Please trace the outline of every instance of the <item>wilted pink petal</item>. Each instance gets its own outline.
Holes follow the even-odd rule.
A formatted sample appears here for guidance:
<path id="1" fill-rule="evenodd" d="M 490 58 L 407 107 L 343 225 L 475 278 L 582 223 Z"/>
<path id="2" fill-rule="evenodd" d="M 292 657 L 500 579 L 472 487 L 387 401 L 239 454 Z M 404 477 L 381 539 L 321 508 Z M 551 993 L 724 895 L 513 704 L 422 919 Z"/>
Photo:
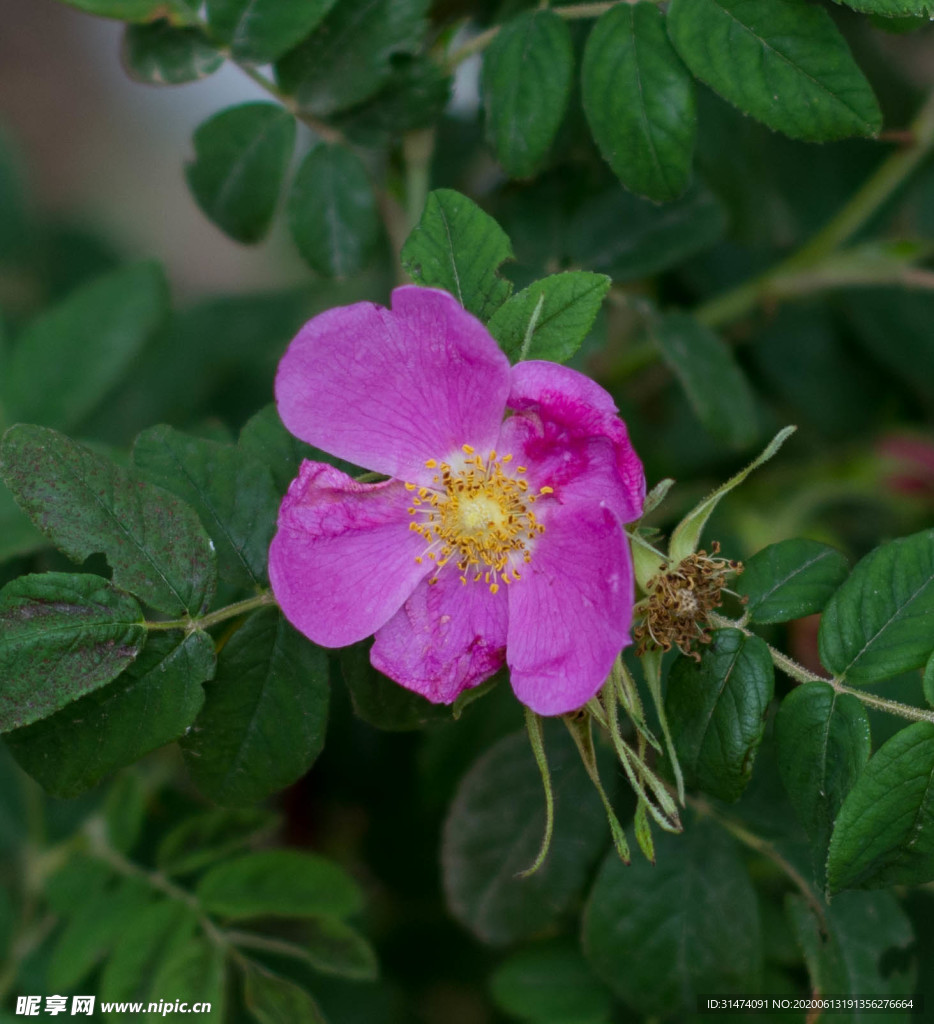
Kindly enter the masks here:
<path id="1" fill-rule="evenodd" d="M 509 362 L 484 327 L 446 292 L 409 286 L 394 290 L 392 310 L 367 302 L 330 310 L 306 323 L 281 360 L 276 380 L 276 396 L 281 420 L 294 435 L 324 451 L 374 471 L 412 481 L 423 481 L 426 460 L 447 458 L 466 442 L 483 448 L 492 446 L 498 435 L 509 388 Z"/>
<path id="2" fill-rule="evenodd" d="M 421 583 L 393 618 L 377 632 L 370 656 L 372 664 L 379 670 L 404 686 L 437 703 L 450 703 L 464 690 L 482 682 L 502 666 L 505 660 L 507 624 L 507 597 L 505 593 L 491 594 L 487 586 L 461 583 L 456 573 L 440 573 L 437 584 Z"/>
<path id="3" fill-rule="evenodd" d="M 401 482 L 393 481 L 372 485 L 360 484 L 329 465 L 305 461 L 284 500 L 279 513 L 278 531 L 270 547 L 269 572 L 277 601 L 290 622 L 313 641 L 327 647 L 347 646 L 372 634 L 393 615 L 428 570 L 414 561 L 424 546 L 422 539 L 408 530 L 408 494 Z"/>

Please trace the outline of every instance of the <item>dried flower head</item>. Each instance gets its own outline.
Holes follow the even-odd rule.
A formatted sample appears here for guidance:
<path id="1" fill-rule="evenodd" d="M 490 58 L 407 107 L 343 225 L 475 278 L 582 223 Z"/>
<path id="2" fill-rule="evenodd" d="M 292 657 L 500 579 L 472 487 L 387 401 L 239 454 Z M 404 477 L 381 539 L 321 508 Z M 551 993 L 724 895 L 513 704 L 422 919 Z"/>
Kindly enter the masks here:
<path id="1" fill-rule="evenodd" d="M 744 567 L 739 562 L 716 557 L 720 550 L 719 542 L 713 541 L 710 557 L 704 549 L 691 554 L 672 567 L 662 564 L 660 573 L 648 580 L 644 621 L 632 631 L 640 654 L 651 646 L 667 651 L 674 647 L 699 661 L 701 656 L 692 648 L 695 643 L 710 643 L 709 614 L 722 603 L 722 592 L 729 578 L 742 572 Z"/>

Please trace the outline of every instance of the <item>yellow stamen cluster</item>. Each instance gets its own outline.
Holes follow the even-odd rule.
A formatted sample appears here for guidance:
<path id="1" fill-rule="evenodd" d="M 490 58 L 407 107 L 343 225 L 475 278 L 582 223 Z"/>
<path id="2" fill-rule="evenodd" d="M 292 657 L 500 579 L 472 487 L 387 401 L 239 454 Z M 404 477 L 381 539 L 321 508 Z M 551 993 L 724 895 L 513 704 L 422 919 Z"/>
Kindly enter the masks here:
<path id="1" fill-rule="evenodd" d="M 436 471 L 430 487 L 405 484 L 413 496 L 408 512 L 413 517 L 409 528 L 424 537 L 428 547 L 415 561 L 432 560 L 439 570 L 452 561 L 456 564 L 463 584 L 483 581 L 495 595 L 500 588 L 500 582 L 507 585 L 522 578 L 516 562 L 530 562 L 529 544 L 545 529 L 530 509 L 540 496 L 552 493 L 551 487 L 542 487 L 537 495 L 530 493 L 523 466 L 509 467 L 513 455 L 499 455 L 492 450 L 484 460 L 470 445 L 463 445 L 466 458 L 458 470 L 446 462 L 427 460 L 426 467 Z M 432 584 L 438 581 L 437 572 L 427 581 Z"/>

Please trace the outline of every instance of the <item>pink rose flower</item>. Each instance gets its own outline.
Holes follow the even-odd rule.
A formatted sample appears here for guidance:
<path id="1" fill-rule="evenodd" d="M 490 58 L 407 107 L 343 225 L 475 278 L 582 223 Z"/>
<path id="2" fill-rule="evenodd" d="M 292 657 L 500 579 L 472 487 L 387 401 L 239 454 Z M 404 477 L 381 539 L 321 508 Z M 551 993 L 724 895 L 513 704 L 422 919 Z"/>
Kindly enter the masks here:
<path id="1" fill-rule="evenodd" d="M 511 366 L 485 327 L 445 292 L 408 285 L 394 291 L 392 310 L 367 302 L 327 311 L 306 323 L 280 362 L 275 391 L 281 419 L 294 435 L 325 451 L 391 478 L 383 483 L 362 484 L 327 464 L 305 461 L 283 501 L 270 554 L 270 579 L 286 619 L 311 640 L 326 647 L 344 647 L 375 633 L 370 660 L 379 671 L 436 703 L 448 703 L 507 664 L 518 700 L 542 716 L 565 713 L 584 705 L 602 686 L 619 651 L 628 643 L 633 601 L 633 567 L 623 525 L 640 516 L 644 495 L 644 473 L 610 395 L 587 377 L 560 365 L 534 360 Z"/>

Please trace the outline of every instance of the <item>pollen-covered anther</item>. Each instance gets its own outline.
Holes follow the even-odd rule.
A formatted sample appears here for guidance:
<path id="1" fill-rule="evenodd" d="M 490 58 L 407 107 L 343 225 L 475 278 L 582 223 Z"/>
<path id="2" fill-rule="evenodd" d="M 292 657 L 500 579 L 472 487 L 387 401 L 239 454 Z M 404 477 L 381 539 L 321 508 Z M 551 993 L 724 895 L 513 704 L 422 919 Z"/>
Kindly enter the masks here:
<path id="1" fill-rule="evenodd" d="M 692 648 L 695 643 L 709 643 L 711 638 L 708 628 L 710 612 L 722 603 L 722 592 L 730 576 L 740 574 L 744 568 L 740 562 L 709 556 L 702 550 L 687 557 L 673 567 L 661 566 L 662 571 L 648 581 L 644 621 L 633 630 L 634 639 L 638 642 L 637 654 L 651 647 L 667 651 L 674 647 L 698 661 L 701 656 Z M 712 544 L 711 555 L 716 556 L 720 550 L 719 541 Z"/>
<path id="2" fill-rule="evenodd" d="M 440 470 L 431 488 L 418 487 L 409 512 L 416 517 L 409 525 L 429 543 L 424 553 L 439 569 L 450 560 L 456 564 L 461 583 L 483 581 L 494 596 L 501 589 L 500 583 L 510 584 L 522 578 L 513 566 L 531 560 L 530 545 L 546 529 L 531 508 L 536 501 L 554 493 L 552 487 L 544 486 L 531 494 L 528 482 L 506 469 L 514 457 L 509 453 L 502 455 L 491 449 L 486 459 L 476 453 L 474 448 L 465 444 L 460 447 L 465 457 L 452 460 L 458 466 L 432 459 L 426 462 L 426 468 Z M 526 473 L 526 467 L 516 466 L 515 474 Z"/>

